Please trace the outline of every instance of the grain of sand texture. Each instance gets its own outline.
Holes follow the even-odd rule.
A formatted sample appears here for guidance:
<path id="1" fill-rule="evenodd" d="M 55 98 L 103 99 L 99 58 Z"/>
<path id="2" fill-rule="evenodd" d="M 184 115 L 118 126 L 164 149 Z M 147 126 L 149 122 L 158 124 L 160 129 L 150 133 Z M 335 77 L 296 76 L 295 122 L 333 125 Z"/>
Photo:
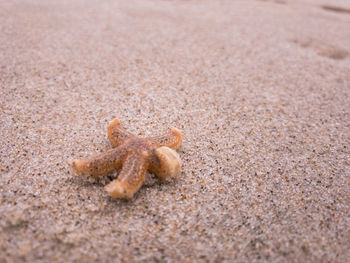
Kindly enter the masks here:
<path id="1" fill-rule="evenodd" d="M 1 0 L 0 5 L 0 242 L 0 262 L 295 262 L 350 262 L 350 0 L 218 1 L 109 1 L 79 0 L 67 1 Z M 117 116 L 127 129 L 141 136 L 158 135 L 173 127 L 181 129 L 184 136 L 183 146 L 178 151 L 183 161 L 183 170 L 178 178 L 162 184 L 149 173 L 146 183 L 131 201 L 112 200 L 103 188 L 118 172 L 97 180 L 87 176 L 75 177 L 66 162 L 75 158 L 85 158 L 111 148 L 106 132 L 107 123 Z"/>

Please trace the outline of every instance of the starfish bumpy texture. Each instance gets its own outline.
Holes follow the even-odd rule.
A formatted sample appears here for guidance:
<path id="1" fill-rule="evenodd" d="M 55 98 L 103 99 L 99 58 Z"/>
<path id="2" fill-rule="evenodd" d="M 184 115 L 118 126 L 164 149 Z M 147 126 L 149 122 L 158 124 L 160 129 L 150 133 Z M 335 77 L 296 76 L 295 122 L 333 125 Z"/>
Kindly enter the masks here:
<path id="1" fill-rule="evenodd" d="M 139 189 L 143 184 L 147 170 L 152 172 L 162 179 L 175 177 L 178 174 L 181 167 L 181 161 L 179 156 L 175 149 L 179 148 L 182 142 L 182 134 L 178 129 L 172 128 L 168 134 L 161 136 L 144 138 L 140 138 L 135 135 L 128 132 L 121 125 L 120 120 L 116 118 L 108 125 L 108 137 L 111 143 L 114 148 L 93 157 L 87 160 L 74 160 L 72 164 L 77 171 L 87 174 L 96 175 L 102 175 L 112 171 L 112 170 L 122 168 L 119 177 L 104 187 L 112 198 L 131 198 Z"/>

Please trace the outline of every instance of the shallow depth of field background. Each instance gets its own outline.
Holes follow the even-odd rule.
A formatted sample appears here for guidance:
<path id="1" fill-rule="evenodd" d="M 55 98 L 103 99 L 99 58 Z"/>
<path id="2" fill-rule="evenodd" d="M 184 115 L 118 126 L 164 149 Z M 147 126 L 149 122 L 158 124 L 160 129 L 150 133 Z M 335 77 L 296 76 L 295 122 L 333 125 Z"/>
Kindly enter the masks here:
<path id="1" fill-rule="evenodd" d="M 276 0 L 218 1 L 176 0 L 124 1 L 96 0 L 50 1 L 26 0 L 0 1 L 0 262 L 233 262 L 347 262 L 350 257 L 350 32 L 350 2 L 346 0 Z M 111 148 L 106 135 L 107 123 L 117 116 L 128 131 L 144 136 L 160 134 L 174 126 L 183 131 L 184 141 L 179 151 L 183 164 L 181 176 L 162 184 L 150 173 L 145 184 L 131 201 L 112 200 L 103 188 L 118 172 L 97 180 L 87 176 L 75 177 L 67 163 L 74 158 L 85 158 Z"/>

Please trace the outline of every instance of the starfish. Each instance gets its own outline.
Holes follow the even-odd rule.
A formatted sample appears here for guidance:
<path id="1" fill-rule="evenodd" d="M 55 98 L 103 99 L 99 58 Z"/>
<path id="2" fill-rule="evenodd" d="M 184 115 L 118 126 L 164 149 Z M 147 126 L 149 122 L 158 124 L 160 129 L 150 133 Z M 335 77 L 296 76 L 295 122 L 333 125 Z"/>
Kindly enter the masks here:
<path id="1" fill-rule="evenodd" d="M 108 137 L 111 143 L 114 148 L 86 160 L 73 160 L 72 165 L 79 172 L 96 176 L 102 175 L 117 169 L 122 168 L 118 178 L 114 180 L 104 187 L 112 198 L 131 198 L 137 192 L 144 182 L 147 169 L 162 179 L 170 178 L 174 177 L 178 174 L 181 167 L 181 161 L 179 155 L 175 150 L 180 147 L 182 140 L 182 134 L 178 129 L 173 128 L 166 134 L 161 136 L 142 138 L 126 131 L 122 126 L 120 120 L 116 118 L 108 124 Z"/>

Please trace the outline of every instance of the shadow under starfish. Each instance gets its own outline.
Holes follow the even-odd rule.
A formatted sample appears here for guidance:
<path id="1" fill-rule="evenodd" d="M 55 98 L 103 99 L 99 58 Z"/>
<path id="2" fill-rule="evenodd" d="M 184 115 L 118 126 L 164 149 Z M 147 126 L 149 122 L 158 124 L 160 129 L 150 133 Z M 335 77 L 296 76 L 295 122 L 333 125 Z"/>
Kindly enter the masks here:
<path id="1" fill-rule="evenodd" d="M 112 198 L 131 198 L 143 184 L 148 169 L 162 179 L 174 177 L 178 174 L 181 167 L 181 161 L 179 156 L 175 149 L 179 148 L 182 142 L 182 134 L 178 129 L 172 128 L 168 134 L 162 136 L 142 138 L 126 131 L 122 126 L 119 119 L 115 118 L 108 126 L 108 137 L 114 148 L 93 157 L 87 160 L 74 160 L 72 166 L 78 171 L 86 174 L 97 175 L 103 175 L 115 169 L 123 168 L 117 178 L 104 187 Z"/>

